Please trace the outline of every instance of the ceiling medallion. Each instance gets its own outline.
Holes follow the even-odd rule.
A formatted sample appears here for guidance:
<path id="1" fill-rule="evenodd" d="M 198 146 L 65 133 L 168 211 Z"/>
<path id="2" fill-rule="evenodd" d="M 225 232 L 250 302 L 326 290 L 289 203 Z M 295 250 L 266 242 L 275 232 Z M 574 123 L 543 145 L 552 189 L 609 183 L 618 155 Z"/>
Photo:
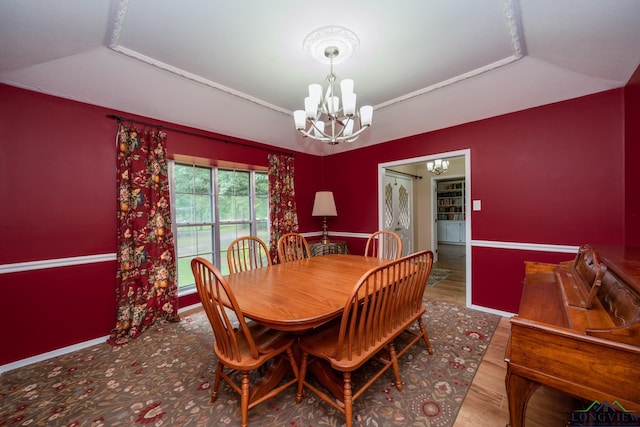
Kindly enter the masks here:
<path id="1" fill-rule="evenodd" d="M 339 64 L 345 61 L 352 56 L 359 47 L 360 43 L 358 38 L 354 32 L 346 28 L 338 26 L 327 26 L 318 29 L 309 34 L 304 40 L 303 44 L 303 48 L 306 53 L 315 59 L 325 64 L 329 64 L 331 61 L 335 64 Z M 325 50 L 330 47 L 336 47 L 339 53 L 336 57 L 328 58 L 325 54 Z"/>

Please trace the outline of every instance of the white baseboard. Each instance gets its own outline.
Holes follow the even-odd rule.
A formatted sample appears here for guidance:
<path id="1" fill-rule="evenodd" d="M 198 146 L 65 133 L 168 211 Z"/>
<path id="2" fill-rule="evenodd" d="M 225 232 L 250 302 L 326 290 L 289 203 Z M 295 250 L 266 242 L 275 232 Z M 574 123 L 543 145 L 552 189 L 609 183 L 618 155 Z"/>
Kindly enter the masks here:
<path id="1" fill-rule="evenodd" d="M 13 362 L 4 365 L 0 365 L 0 374 L 15 369 L 24 367 L 32 364 L 80 350 L 99 344 L 105 343 L 109 336 L 105 336 L 103 337 L 94 339 L 55 350 Z"/>
<path id="2" fill-rule="evenodd" d="M 494 309 L 481 306 L 472 304 L 470 304 L 466 307 L 472 309 L 479 311 L 486 312 L 486 313 L 498 315 L 502 317 L 506 317 L 509 318 L 517 314 L 504 311 Z"/>
<path id="3" fill-rule="evenodd" d="M 102 337 L 79 343 L 69 346 L 13 362 L 4 365 L 0 365 L 0 375 L 6 372 L 23 367 L 49 359 L 67 354 L 72 352 L 77 351 L 96 345 L 105 343 L 110 336 L 104 336 Z M 179 314 L 187 311 L 201 307 L 200 302 L 186 307 L 180 308 L 178 312 Z"/>

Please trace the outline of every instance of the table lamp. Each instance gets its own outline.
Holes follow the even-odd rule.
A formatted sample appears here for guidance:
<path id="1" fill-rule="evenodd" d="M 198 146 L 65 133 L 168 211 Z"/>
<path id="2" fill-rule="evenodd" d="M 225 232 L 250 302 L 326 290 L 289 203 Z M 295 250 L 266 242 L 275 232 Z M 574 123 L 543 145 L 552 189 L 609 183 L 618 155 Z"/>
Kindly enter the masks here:
<path id="1" fill-rule="evenodd" d="M 322 216 L 323 220 L 322 227 L 323 231 L 321 241 L 322 244 L 329 244 L 330 242 L 327 230 L 327 216 L 337 216 L 337 213 L 332 191 L 320 191 L 315 193 L 315 198 L 312 212 L 312 216 Z"/>

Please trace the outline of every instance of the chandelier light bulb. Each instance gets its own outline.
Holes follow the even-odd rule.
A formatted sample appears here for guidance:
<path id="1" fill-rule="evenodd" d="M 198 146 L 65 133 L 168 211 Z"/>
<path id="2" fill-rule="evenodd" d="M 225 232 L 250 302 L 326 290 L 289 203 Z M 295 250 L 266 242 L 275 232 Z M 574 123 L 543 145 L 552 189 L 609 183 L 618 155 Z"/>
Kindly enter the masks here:
<path id="1" fill-rule="evenodd" d="M 356 108 L 356 94 L 352 93 L 346 93 L 346 95 L 343 91 L 342 95 L 343 99 L 343 110 L 345 115 L 347 116 L 351 116 L 355 114 Z"/>
<path id="2" fill-rule="evenodd" d="M 302 110 L 297 110 L 295 111 L 294 112 L 294 119 L 296 130 L 302 130 L 305 128 L 306 116 L 306 112 Z"/>
<path id="3" fill-rule="evenodd" d="M 341 94 L 344 96 L 349 94 L 353 94 L 354 86 L 354 81 L 351 79 L 343 79 L 340 83 L 341 90 Z"/>
<path id="4" fill-rule="evenodd" d="M 314 125 L 314 133 L 316 137 L 322 137 L 322 136 L 324 132 L 325 123 L 322 121 L 316 121 Z"/>
<path id="5" fill-rule="evenodd" d="M 313 84 L 309 85 L 309 96 L 313 99 L 314 99 L 316 103 L 319 103 L 322 98 L 322 86 L 319 84 Z"/>
<path id="6" fill-rule="evenodd" d="M 345 126 L 345 129 L 343 133 L 344 136 L 351 136 L 353 133 L 354 122 L 352 119 L 348 119 L 348 121 Z"/>
<path id="7" fill-rule="evenodd" d="M 372 124 L 373 108 L 372 106 L 362 106 L 360 109 L 360 114 L 361 126 L 369 127 Z"/>
<path id="8" fill-rule="evenodd" d="M 304 103 L 305 101 L 305 105 L 306 117 L 310 119 L 314 119 L 318 116 L 317 115 L 318 104 L 315 99 L 310 96 L 305 98 Z"/>

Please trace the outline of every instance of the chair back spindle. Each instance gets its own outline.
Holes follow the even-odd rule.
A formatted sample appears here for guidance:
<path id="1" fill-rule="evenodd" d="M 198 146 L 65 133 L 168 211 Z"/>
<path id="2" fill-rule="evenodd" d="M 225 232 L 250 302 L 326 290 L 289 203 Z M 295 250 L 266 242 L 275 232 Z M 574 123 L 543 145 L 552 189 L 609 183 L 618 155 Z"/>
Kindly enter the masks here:
<path id="1" fill-rule="evenodd" d="M 227 258 L 229 270 L 231 274 L 272 265 L 272 261 L 266 243 L 259 238 L 252 236 L 245 236 L 235 239 L 229 246 L 227 252 Z"/>
<path id="2" fill-rule="evenodd" d="M 368 238 L 364 255 L 367 256 L 391 260 L 398 260 L 402 255 L 402 240 L 398 234 L 389 230 L 380 230 L 375 232 Z"/>
<path id="3" fill-rule="evenodd" d="M 311 257 L 310 249 L 307 241 L 305 237 L 298 233 L 287 233 L 282 235 L 278 241 L 277 247 L 278 257 L 280 263 L 295 261 Z"/>
<path id="4" fill-rule="evenodd" d="M 354 288 L 344 310 L 335 352 L 336 361 L 344 357 L 351 360 L 385 343 L 389 337 L 398 335 L 420 315 L 424 312 L 422 299 L 433 258 L 430 251 L 424 251 L 369 271 Z"/>

